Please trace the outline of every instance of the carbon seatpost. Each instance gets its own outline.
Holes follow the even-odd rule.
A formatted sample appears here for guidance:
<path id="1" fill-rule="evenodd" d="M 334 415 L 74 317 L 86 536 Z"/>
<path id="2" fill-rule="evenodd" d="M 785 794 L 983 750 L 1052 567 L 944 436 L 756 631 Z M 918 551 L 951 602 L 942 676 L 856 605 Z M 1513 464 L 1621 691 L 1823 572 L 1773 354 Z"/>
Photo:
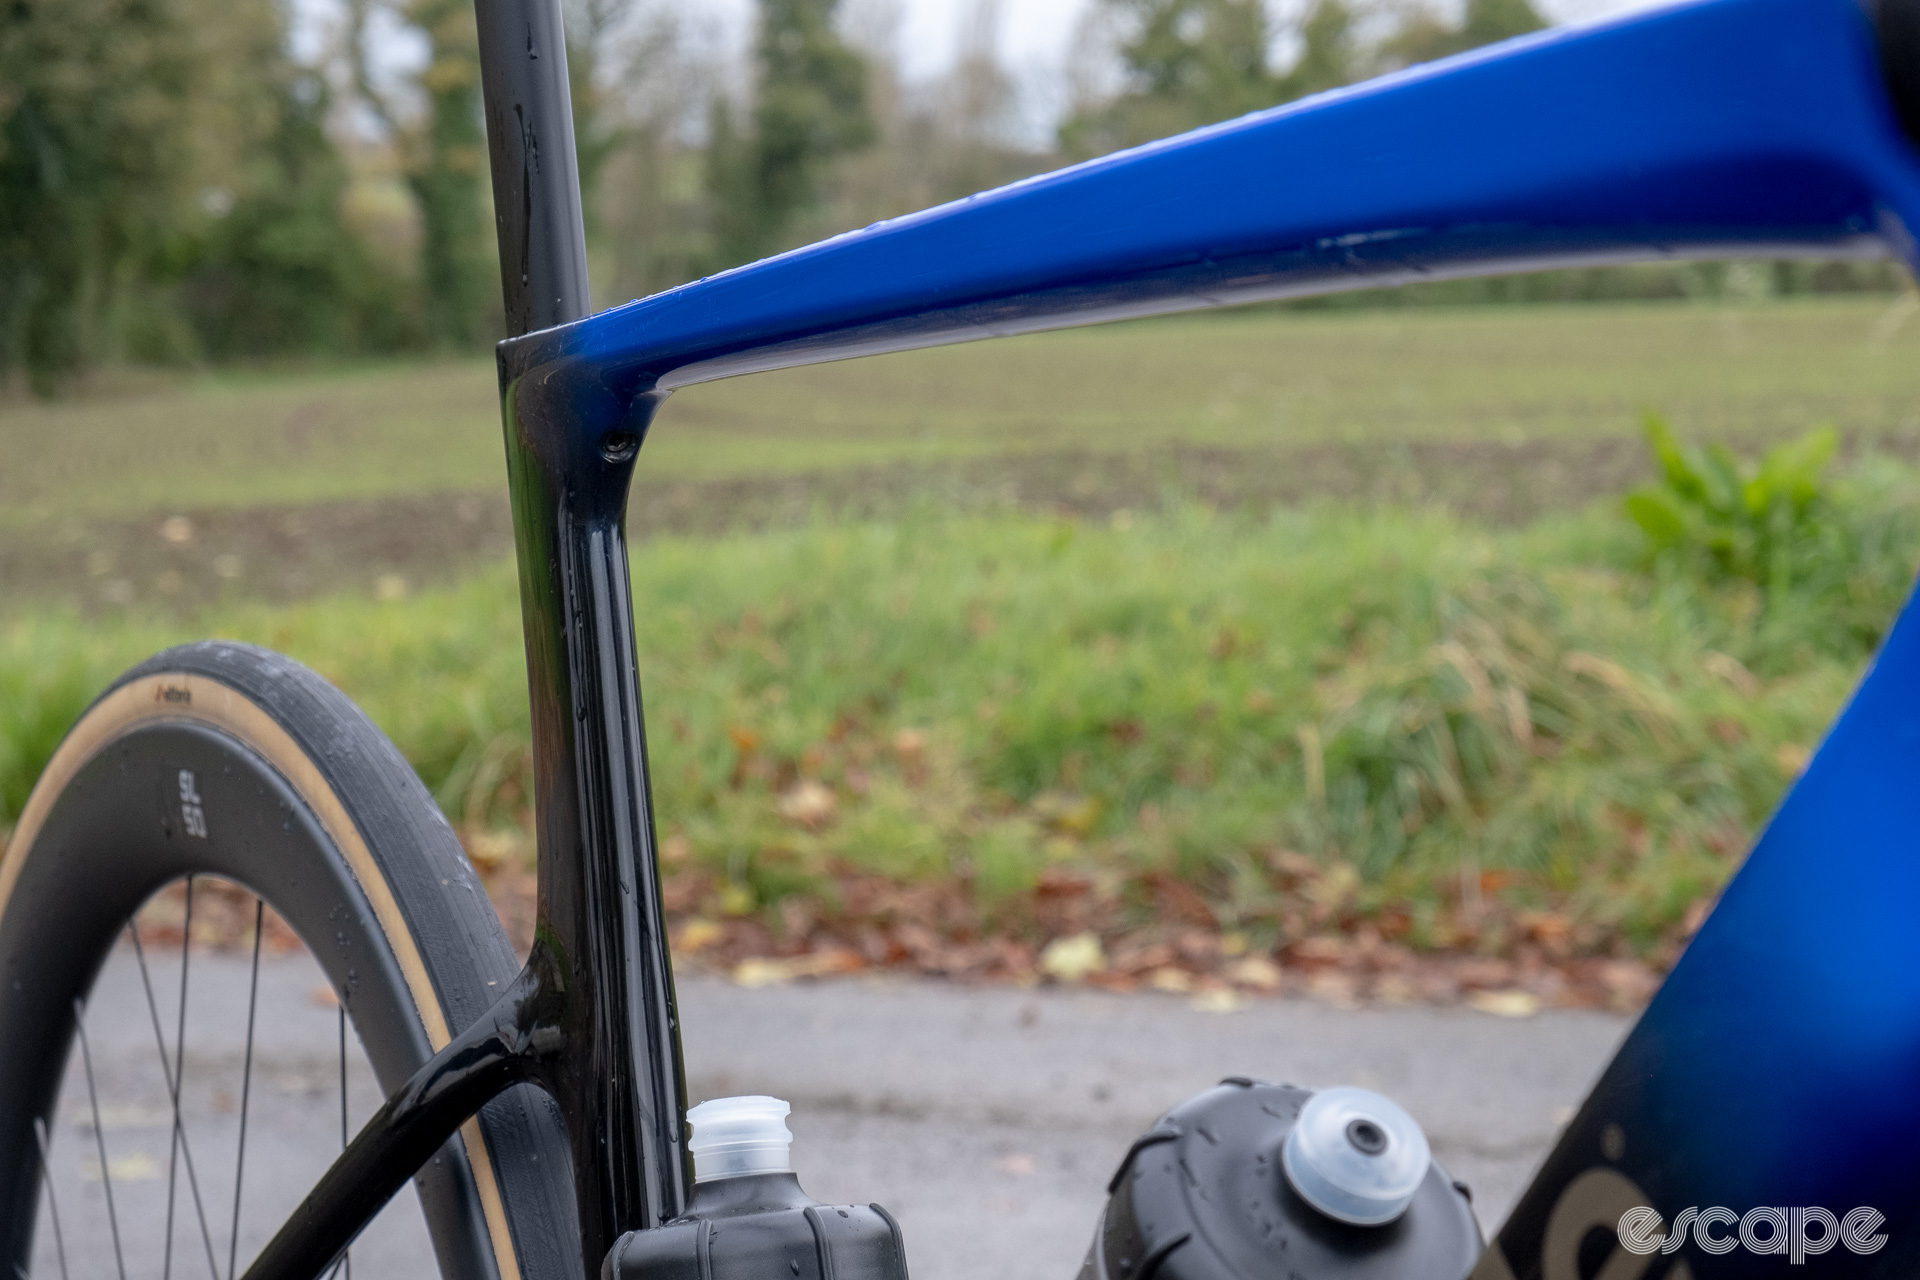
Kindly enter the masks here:
<path id="1" fill-rule="evenodd" d="M 507 335 L 511 337 L 580 319 L 591 311 L 583 215 L 571 106 L 563 20 L 559 0 L 476 0 L 482 80 Z"/>

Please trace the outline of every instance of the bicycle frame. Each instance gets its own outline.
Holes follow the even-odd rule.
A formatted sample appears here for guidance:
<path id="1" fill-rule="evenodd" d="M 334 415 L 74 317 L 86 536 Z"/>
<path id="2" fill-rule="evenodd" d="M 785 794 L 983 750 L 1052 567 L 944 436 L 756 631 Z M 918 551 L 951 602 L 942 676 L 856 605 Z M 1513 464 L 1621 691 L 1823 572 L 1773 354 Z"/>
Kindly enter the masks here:
<path id="1" fill-rule="evenodd" d="M 685 1088 L 655 849 L 624 533 L 628 482 L 650 423 L 673 388 L 745 372 L 1141 315 L 1462 275 L 1678 257 L 1920 256 L 1910 231 L 1920 216 L 1920 4 L 1889 0 L 1867 13 L 1850 0 L 1712 0 L 1582 30 L 1543 33 L 1050 174 L 735 270 L 590 317 L 559 0 L 478 0 L 487 117 L 508 324 L 499 364 L 532 699 L 539 870 L 538 928 L 529 967 L 492 1013 L 436 1057 L 380 1111 L 247 1274 L 293 1280 L 320 1275 L 390 1194 L 487 1099 L 519 1080 L 543 1084 L 564 1111 L 574 1151 L 583 1269 L 591 1271 L 620 1231 L 667 1222 L 686 1205 Z M 1505 1275 L 1509 1256 L 1535 1257 L 1559 1188 L 1538 1184 L 1478 1274 Z M 1565 1187 L 1582 1167 L 1557 1155 L 1548 1172 Z"/>

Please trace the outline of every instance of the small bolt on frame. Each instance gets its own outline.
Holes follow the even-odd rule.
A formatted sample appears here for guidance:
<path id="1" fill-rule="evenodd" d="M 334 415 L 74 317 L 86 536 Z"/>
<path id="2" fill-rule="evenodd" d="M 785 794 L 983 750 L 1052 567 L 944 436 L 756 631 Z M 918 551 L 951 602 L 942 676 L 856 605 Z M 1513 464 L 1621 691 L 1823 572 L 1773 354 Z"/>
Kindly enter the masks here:
<path id="1" fill-rule="evenodd" d="M 499 370 L 531 696 L 539 875 L 537 933 L 526 967 L 456 1019 L 447 979 L 390 927 L 393 981 L 424 1019 L 384 1104 L 247 1269 L 248 1280 L 314 1280 L 409 1179 L 448 1214 L 474 1203 L 476 1274 L 756 1280 L 905 1277 L 900 1229 L 877 1207 L 815 1205 L 785 1171 L 781 1103 L 736 1098 L 689 1116 L 647 772 L 624 525 L 630 479 L 653 420 L 673 389 L 734 374 L 1106 320 L 1460 275 L 1675 257 L 1920 257 L 1920 2 L 1894 0 L 1702 0 L 1626 20 L 1545 33 L 1250 116 L 839 237 L 592 316 L 559 0 L 476 0 L 507 325 Z M 1195 1280 L 1275 1274 L 1281 1257 L 1301 1276 L 1552 1278 L 1580 1274 L 1589 1232 L 1641 1204 L 1670 1215 L 1693 1203 L 1870 1205 L 1899 1231 L 1828 1256 L 1851 1275 L 1910 1274 L 1920 1263 L 1920 1110 L 1911 1105 L 1910 1066 L 1920 1038 L 1920 859 L 1919 733 L 1920 621 L 1909 606 L 1829 739 L 1490 1247 L 1407 1113 L 1362 1089 L 1304 1090 L 1238 1076 L 1170 1111 L 1125 1156 L 1081 1274 L 1084 1280 Z M 166 849 L 213 847 L 235 812 L 211 771 L 181 764 L 220 733 L 272 766 L 258 775 L 353 868 L 339 893 L 381 922 L 437 909 L 386 853 L 362 790 L 376 786 L 301 737 L 300 715 L 348 715 L 285 663 L 224 650 L 155 659 L 105 694 L 58 752 L 0 864 L 1 1027 L 36 1029 L 59 1053 L 0 1052 L 0 1238 L 25 1276 L 45 1131 L 83 986 L 54 980 L 99 958 L 49 947 L 28 916 L 61 901 L 55 869 L 145 815 L 151 798 L 80 804 L 90 779 L 163 767 L 192 782 L 198 833 L 163 815 Z M 511 1123 L 565 1137 L 557 1160 L 515 1160 L 500 1107 L 531 1083 L 545 1096 Z M 123 903 L 69 929 L 103 947 L 129 908 Z M 1684 1262 L 1700 1277 L 1737 1273 L 1743 1256 L 1705 1252 Z M 1638 1249 L 1617 1244 L 1603 1274 L 1639 1276 Z M 542 1212 L 504 1219 L 494 1209 L 532 1199 Z M 327 958 L 346 992 L 356 971 Z"/>

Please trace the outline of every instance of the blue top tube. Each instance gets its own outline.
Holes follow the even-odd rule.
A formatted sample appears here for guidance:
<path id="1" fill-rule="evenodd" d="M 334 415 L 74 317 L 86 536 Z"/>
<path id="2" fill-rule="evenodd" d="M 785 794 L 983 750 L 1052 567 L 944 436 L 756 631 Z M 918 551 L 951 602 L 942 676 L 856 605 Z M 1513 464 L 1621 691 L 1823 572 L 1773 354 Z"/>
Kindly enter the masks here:
<path id="1" fill-rule="evenodd" d="M 830 239 L 504 345 L 509 378 L 557 357 L 581 358 L 632 391 L 660 390 L 757 370 L 1125 317 L 1470 274 L 1665 257 L 1914 255 L 1907 227 L 1920 217 L 1920 167 L 1888 101 L 1870 22 L 1853 0 L 1708 0 L 1600 26 L 1544 33 L 1207 128 Z"/>

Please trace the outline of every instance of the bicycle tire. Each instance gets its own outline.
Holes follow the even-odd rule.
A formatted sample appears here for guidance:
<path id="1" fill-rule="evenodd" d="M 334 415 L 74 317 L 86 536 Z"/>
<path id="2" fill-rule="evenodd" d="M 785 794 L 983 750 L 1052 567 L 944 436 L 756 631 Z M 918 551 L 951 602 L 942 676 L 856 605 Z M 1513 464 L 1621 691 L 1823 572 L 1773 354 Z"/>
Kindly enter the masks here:
<path id="1" fill-rule="evenodd" d="M 224 641 L 169 649 L 126 673 L 95 701 L 62 742 L 34 788 L 0 864 L 0 1257 L 27 1274 L 41 1179 L 35 1122 L 49 1121 L 73 1042 L 74 1010 L 135 911 L 163 885 L 194 873 L 224 877 L 257 894 L 285 920 L 320 964 L 351 1018 L 382 1089 L 390 1092 L 488 1007 L 517 971 L 512 948 L 456 836 L 398 750 L 346 696 L 308 668 L 268 650 Z M 578 1280 L 581 1264 L 564 1122 L 547 1094 L 523 1084 L 487 1105 L 418 1175 L 415 1181 L 442 1274 L 491 1280 Z M 201 814 L 190 821 L 177 782 L 183 769 L 193 773 Z"/>

